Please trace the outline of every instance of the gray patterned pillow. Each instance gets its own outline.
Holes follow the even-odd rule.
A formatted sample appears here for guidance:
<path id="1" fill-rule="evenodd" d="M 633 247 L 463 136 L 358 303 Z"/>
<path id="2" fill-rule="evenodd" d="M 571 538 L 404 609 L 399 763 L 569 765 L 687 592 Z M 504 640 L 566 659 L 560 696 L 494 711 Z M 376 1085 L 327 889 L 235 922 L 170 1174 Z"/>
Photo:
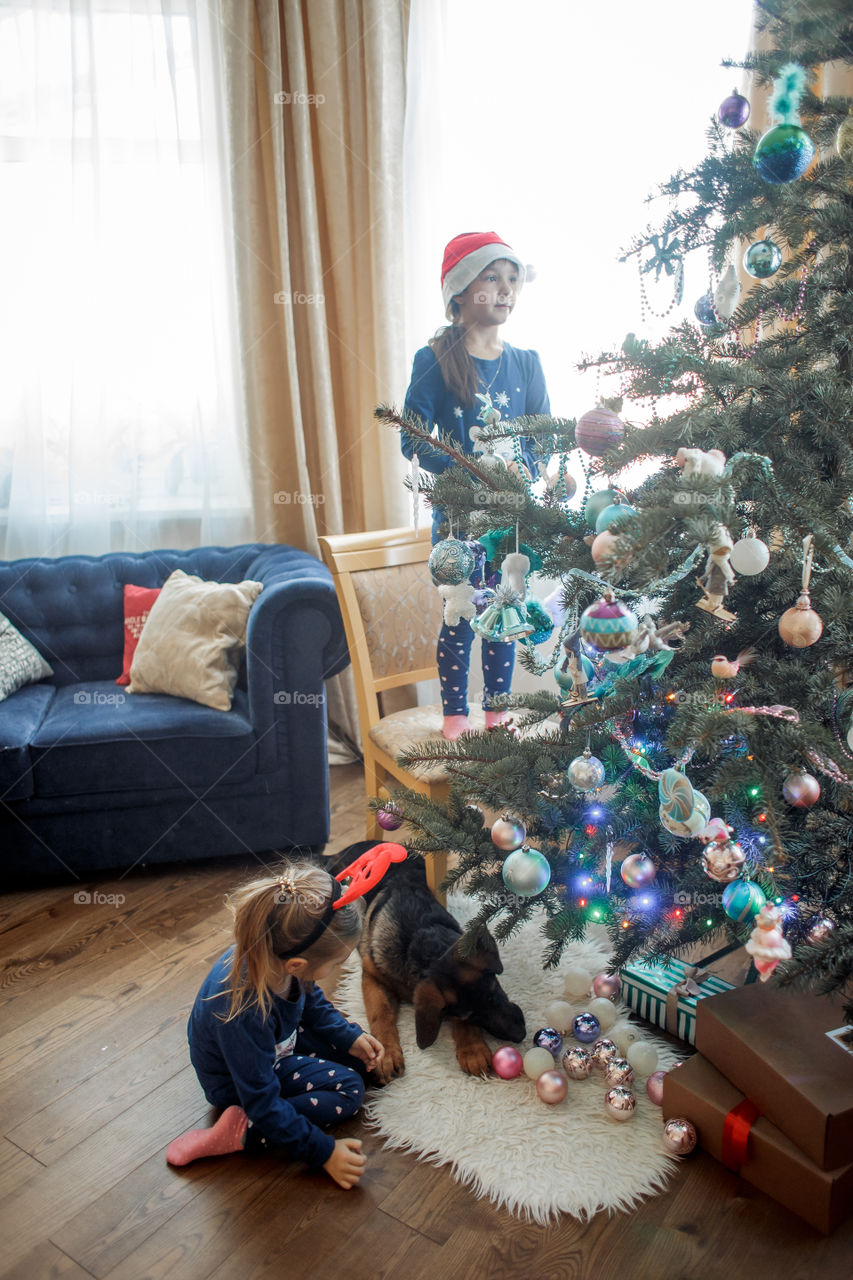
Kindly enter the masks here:
<path id="1" fill-rule="evenodd" d="M 0 614 L 0 700 L 4 699 L 28 683 L 53 675 L 52 669 L 33 645 L 25 639 L 6 617 Z"/>

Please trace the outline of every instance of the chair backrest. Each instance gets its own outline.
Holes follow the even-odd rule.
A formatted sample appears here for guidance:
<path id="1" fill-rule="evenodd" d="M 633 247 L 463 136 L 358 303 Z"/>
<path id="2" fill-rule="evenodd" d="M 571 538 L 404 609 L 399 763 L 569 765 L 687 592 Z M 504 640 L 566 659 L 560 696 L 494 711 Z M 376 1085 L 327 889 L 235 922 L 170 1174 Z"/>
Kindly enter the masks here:
<path id="1" fill-rule="evenodd" d="M 322 556 L 333 577 L 344 623 L 355 680 L 363 734 L 381 719 L 378 694 L 385 690 L 437 678 L 436 643 L 443 616 L 443 604 L 426 568 L 431 549 L 429 527 L 416 535 L 410 527 L 349 535 L 319 537 Z"/>

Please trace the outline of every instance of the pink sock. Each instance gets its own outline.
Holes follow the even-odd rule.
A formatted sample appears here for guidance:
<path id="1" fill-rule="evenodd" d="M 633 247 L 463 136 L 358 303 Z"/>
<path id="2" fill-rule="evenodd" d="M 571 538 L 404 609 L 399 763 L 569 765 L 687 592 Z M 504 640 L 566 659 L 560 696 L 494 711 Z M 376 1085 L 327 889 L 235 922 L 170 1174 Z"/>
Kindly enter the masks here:
<path id="1" fill-rule="evenodd" d="M 485 725 L 487 729 L 491 729 L 505 723 L 508 715 L 507 709 L 497 711 L 485 710 Z"/>
<path id="2" fill-rule="evenodd" d="M 166 1153 L 167 1162 L 173 1165 L 180 1166 L 188 1164 L 196 1159 L 230 1153 L 243 1149 L 243 1142 L 248 1124 L 248 1117 L 243 1109 L 235 1105 L 227 1108 L 211 1128 L 190 1130 L 171 1142 Z"/>
<path id="3" fill-rule="evenodd" d="M 443 735 L 445 739 L 454 740 L 458 738 L 462 733 L 470 730 L 470 724 L 467 715 L 461 715 L 445 716 L 443 724 Z"/>

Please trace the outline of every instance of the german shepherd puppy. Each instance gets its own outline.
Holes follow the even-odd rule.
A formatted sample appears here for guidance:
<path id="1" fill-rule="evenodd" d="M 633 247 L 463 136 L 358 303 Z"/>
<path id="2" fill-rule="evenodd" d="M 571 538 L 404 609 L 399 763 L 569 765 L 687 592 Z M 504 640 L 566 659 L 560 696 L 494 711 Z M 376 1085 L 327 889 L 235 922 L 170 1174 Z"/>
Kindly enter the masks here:
<path id="1" fill-rule="evenodd" d="M 492 1057 L 480 1028 L 497 1038 L 518 1043 L 526 1036 L 523 1011 L 508 1000 L 496 977 L 503 969 L 496 943 L 488 931 L 480 935 L 474 953 L 462 957 L 459 946 L 462 931 L 456 920 L 435 900 L 428 887 L 423 859 L 414 856 L 401 863 L 392 864 L 380 883 L 364 896 L 366 911 L 359 951 L 362 963 L 362 989 L 370 1030 L 382 1043 L 386 1052 L 373 1074 L 384 1084 L 404 1072 L 404 1060 L 397 1029 L 397 1013 L 401 1000 L 414 1004 L 417 1045 L 423 1051 L 435 1042 L 443 1018 L 450 1019 L 459 1066 L 474 1076 L 489 1071 Z M 368 841 L 354 844 L 333 860 L 341 869 L 378 842 Z"/>

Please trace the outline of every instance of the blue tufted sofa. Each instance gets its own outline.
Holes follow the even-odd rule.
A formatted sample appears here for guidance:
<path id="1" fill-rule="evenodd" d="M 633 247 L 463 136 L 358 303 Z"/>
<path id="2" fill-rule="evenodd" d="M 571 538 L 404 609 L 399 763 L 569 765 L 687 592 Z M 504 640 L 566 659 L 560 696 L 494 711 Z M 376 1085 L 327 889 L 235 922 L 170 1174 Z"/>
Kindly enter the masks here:
<path id="1" fill-rule="evenodd" d="M 311 554 L 283 545 L 249 544 L 235 547 L 0 562 L 0 610 L 37 647 L 55 671 L 51 679 L 27 686 L 0 703 L 0 834 L 5 882 L 44 876 L 69 878 L 150 863 L 321 845 L 328 839 L 329 813 L 324 682 L 350 661 L 330 572 Z M 249 616 L 246 659 L 229 713 L 166 695 L 132 695 L 114 681 L 123 668 L 123 585 L 160 586 L 176 568 L 215 582 L 257 580 L 265 584 Z"/>

